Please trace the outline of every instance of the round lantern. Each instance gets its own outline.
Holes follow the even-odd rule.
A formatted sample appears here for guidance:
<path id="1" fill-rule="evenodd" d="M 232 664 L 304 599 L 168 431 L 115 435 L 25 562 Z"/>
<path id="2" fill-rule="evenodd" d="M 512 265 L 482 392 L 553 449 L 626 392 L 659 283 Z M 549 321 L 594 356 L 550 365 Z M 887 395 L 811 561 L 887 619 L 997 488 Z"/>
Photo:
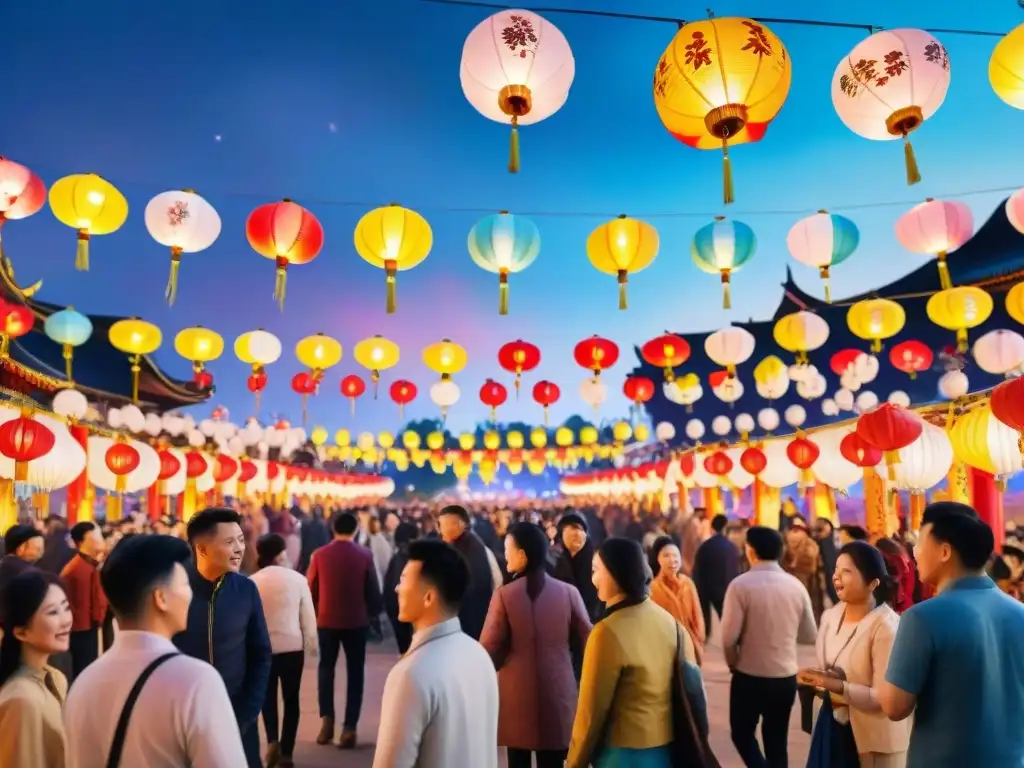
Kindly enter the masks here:
<path id="1" fill-rule="evenodd" d="M 641 355 L 647 363 L 664 369 L 666 381 L 670 382 L 674 380 L 674 368 L 683 364 L 690 356 L 691 351 L 690 346 L 686 340 L 679 336 L 671 334 L 664 334 L 645 343 L 641 349 Z"/>
<path id="2" fill-rule="evenodd" d="M 398 345 L 380 335 L 376 335 L 357 343 L 353 349 L 353 356 L 356 362 L 371 372 L 371 379 L 373 386 L 374 399 L 376 399 L 380 372 L 393 367 L 399 362 L 400 352 Z"/>
<path id="3" fill-rule="evenodd" d="M 252 366 L 252 373 L 261 372 L 265 366 L 276 362 L 282 354 L 282 345 L 278 338 L 273 334 L 262 329 L 258 329 L 239 335 L 234 344 L 234 349 L 236 356 L 242 362 Z"/>
<path id="4" fill-rule="evenodd" d="M 931 296 L 926 304 L 926 311 L 929 318 L 934 324 L 956 333 L 958 352 L 966 352 L 968 348 L 968 331 L 984 323 L 993 312 L 993 301 L 991 295 L 982 289 L 974 286 L 961 286 L 943 290 Z"/>
<path id="5" fill-rule="evenodd" d="M 566 101 L 574 78 L 575 66 L 571 49 L 564 35 L 545 18 L 531 11 L 513 9 L 499 11 L 482 22 L 470 33 L 464 44 L 461 61 L 460 76 L 463 91 L 467 99 L 483 116 L 495 121 L 512 125 L 508 172 L 517 173 L 520 167 L 518 127 L 542 121 L 557 112 Z"/>
<path id="6" fill-rule="evenodd" d="M 44 183 L 36 174 L 26 167 L 0 156 L 0 228 L 5 221 L 23 219 L 39 211 L 46 202 L 46 189 Z"/>
<path id="7" fill-rule="evenodd" d="M 508 315 L 508 275 L 521 272 L 533 263 L 539 254 L 541 242 L 538 228 L 530 219 L 503 211 L 482 219 L 470 230 L 468 241 L 468 248 L 472 259 L 481 268 L 499 276 L 499 314 Z"/>
<path id="8" fill-rule="evenodd" d="M 15 462 L 14 481 L 23 483 L 27 478 L 28 462 L 41 458 L 52 450 L 56 441 L 55 434 L 50 428 L 24 412 L 21 416 L 9 420 L 0 425 L 0 454 Z"/>
<path id="9" fill-rule="evenodd" d="M 825 430 L 815 434 L 814 441 L 821 450 L 821 455 L 813 466 L 813 472 L 815 479 L 819 482 L 836 489 L 847 489 L 863 478 L 863 471 L 860 467 L 845 458 L 841 449 L 842 440 L 850 434 L 846 429 L 839 428 Z"/>
<path id="10" fill-rule="evenodd" d="M 374 209 L 363 216 L 356 225 L 354 236 L 355 248 L 360 257 L 372 265 L 385 271 L 386 285 L 386 313 L 393 314 L 396 310 L 396 295 L 397 273 L 417 266 L 429 255 L 433 242 L 432 231 L 428 223 L 419 213 L 392 203 L 391 205 Z"/>
<path id="11" fill-rule="evenodd" d="M 1005 212 L 1008 220 L 1013 227 L 1024 235 L 1024 188 L 1013 193 L 1007 200 L 1005 204 Z"/>
<path id="12" fill-rule="evenodd" d="M 296 357 L 301 364 L 309 369 L 314 379 L 318 381 L 322 378 L 323 372 L 339 363 L 343 356 L 343 349 L 339 342 L 321 332 L 301 339 L 297 344 L 295 350 Z"/>
<path id="13" fill-rule="evenodd" d="M 560 394 L 560 390 L 558 386 L 550 381 L 543 380 L 538 382 L 533 386 L 532 394 L 534 401 L 543 407 L 545 425 L 548 425 L 549 415 L 549 407 L 558 401 Z"/>
<path id="14" fill-rule="evenodd" d="M 816 443 L 806 437 L 798 436 L 786 445 L 786 455 L 792 464 L 801 470 L 803 484 L 809 484 L 814 480 L 810 470 L 820 456 L 820 449 Z"/>
<path id="15" fill-rule="evenodd" d="M 579 390 L 581 400 L 591 406 L 596 412 L 607 399 L 607 388 L 603 382 L 597 378 L 587 378 L 581 382 Z"/>
<path id="16" fill-rule="evenodd" d="M 706 458 L 703 463 L 706 471 L 713 476 L 718 477 L 723 477 L 727 475 L 732 471 L 734 464 L 731 458 L 724 451 L 716 451 Z"/>
<path id="17" fill-rule="evenodd" d="M 0 357 L 5 358 L 9 355 L 9 344 L 11 339 L 19 338 L 27 334 L 33 328 L 35 317 L 32 310 L 22 304 L 5 303 L 0 299 Z"/>
<path id="18" fill-rule="evenodd" d="M 89 406 L 87 398 L 78 389 L 60 389 L 53 397 L 52 406 L 53 412 L 70 420 L 82 420 L 88 412 Z"/>
<path id="19" fill-rule="evenodd" d="M 778 428 L 780 424 L 780 417 L 778 411 L 774 408 L 769 407 L 760 410 L 757 415 L 757 423 L 760 428 L 766 432 L 769 433 Z"/>
<path id="20" fill-rule="evenodd" d="M 132 445 L 125 442 L 116 441 L 105 451 L 104 460 L 107 467 L 116 477 L 116 484 L 115 491 L 124 493 L 126 485 L 126 476 L 139 467 L 141 460 L 140 452 Z"/>
<path id="21" fill-rule="evenodd" d="M 498 351 L 498 364 L 505 370 L 515 375 L 514 385 L 517 399 L 518 398 L 521 381 L 522 373 L 534 369 L 539 365 L 541 357 L 539 349 L 535 345 L 519 340 L 504 344 Z"/>
<path id="22" fill-rule="evenodd" d="M 723 438 L 731 432 L 733 427 L 732 421 L 728 416 L 720 415 L 712 419 L 711 428 L 712 433 L 718 437 Z"/>
<path id="23" fill-rule="evenodd" d="M 707 356 L 713 362 L 727 369 L 729 377 L 735 377 L 737 366 L 747 361 L 754 354 L 755 340 L 752 334 L 743 328 L 736 326 L 730 326 L 709 334 L 705 339 L 704 345 Z"/>
<path id="24" fill-rule="evenodd" d="M 989 63 L 988 73 L 991 86 L 1000 99 L 1012 107 L 1024 110 L 1024 23 L 1005 35 L 994 48 Z"/>
<path id="25" fill-rule="evenodd" d="M 882 341 L 893 337 L 903 329 L 906 319 L 905 312 L 902 306 L 896 302 L 888 299 L 877 298 L 858 301 L 851 306 L 847 313 L 847 323 L 849 328 L 857 337 L 871 342 L 871 351 L 876 353 L 882 350 Z"/>
<path id="26" fill-rule="evenodd" d="M 896 29 L 880 31 L 861 41 L 838 65 L 832 80 L 832 98 L 835 109 L 846 126 L 862 137 L 874 140 L 903 139 L 907 185 L 919 182 L 921 178 L 909 138 L 943 103 L 950 81 L 949 57 L 943 45 L 927 31 L 913 29 Z"/>
<path id="27" fill-rule="evenodd" d="M 888 467 L 890 480 L 895 480 L 895 465 L 900 462 L 899 450 L 911 444 L 920 437 L 925 423 L 916 413 L 884 402 L 873 410 L 862 414 L 857 421 L 856 433 L 864 441 L 883 452 L 883 456 Z"/>
<path id="28" fill-rule="evenodd" d="M 109 341 L 113 347 L 124 354 L 128 355 L 131 366 L 132 382 L 132 403 L 139 404 L 139 378 L 141 371 L 141 360 L 143 356 L 151 354 L 159 348 L 162 342 L 162 333 L 157 325 L 135 318 L 130 318 L 117 321 L 110 326 L 108 333 Z"/>
<path id="29" fill-rule="evenodd" d="M 146 227 L 151 237 L 159 244 L 170 248 L 171 254 L 170 276 L 166 289 L 166 297 L 169 305 L 173 305 L 176 297 L 181 257 L 185 253 L 197 253 L 207 249 L 217 240 L 221 231 L 221 220 L 215 209 L 202 197 L 190 190 L 180 191 L 175 190 L 162 193 L 154 197 L 147 205 L 144 216 Z"/>
<path id="30" fill-rule="evenodd" d="M 174 343 L 175 351 L 182 357 L 192 362 L 194 375 L 198 377 L 204 370 L 206 364 L 217 359 L 222 355 L 224 347 L 223 338 L 215 332 L 201 326 L 184 329 L 175 335 Z"/>
<path id="31" fill-rule="evenodd" d="M 423 350 L 422 357 L 426 366 L 433 371 L 441 376 L 443 381 L 464 369 L 468 361 L 468 355 L 463 347 L 447 339 L 442 339 L 441 341 L 428 346 Z"/>
<path id="32" fill-rule="evenodd" d="M 676 437 L 676 430 L 674 425 L 670 422 L 663 421 L 658 423 L 655 428 L 655 438 L 660 442 L 667 443 Z"/>
<path id="33" fill-rule="evenodd" d="M 938 383 L 938 389 L 940 394 L 947 400 L 955 400 L 965 396 L 969 391 L 969 381 L 967 376 L 961 370 L 950 370 L 941 376 Z"/>
<path id="34" fill-rule="evenodd" d="M 922 432 L 918 438 L 898 451 L 899 461 L 892 468 L 895 474 L 890 478 L 898 488 L 916 494 L 920 494 L 941 482 L 947 477 L 954 458 L 954 451 L 951 442 L 952 434 L 947 434 L 946 430 L 924 422 Z"/>
<path id="35" fill-rule="evenodd" d="M 461 395 L 460 389 L 454 382 L 449 379 L 443 379 L 432 384 L 429 392 L 432 402 L 440 408 L 443 421 L 446 418 L 448 409 L 457 403 Z"/>
<path id="36" fill-rule="evenodd" d="M 998 329 L 989 332 L 977 339 L 973 345 L 973 356 L 979 367 L 986 372 L 995 375 L 1006 375 L 1021 368 L 1024 363 L 1024 336 L 1014 331 Z"/>
<path id="37" fill-rule="evenodd" d="M 652 263 L 658 253 L 659 241 L 657 232 L 653 226 L 622 214 L 619 217 L 599 226 L 590 234 L 586 246 L 588 257 L 595 268 L 603 273 L 617 276 L 619 288 L 619 310 L 627 309 L 627 287 L 629 273 L 643 270 Z"/>
<path id="38" fill-rule="evenodd" d="M 1024 377 L 1019 377 L 999 384 L 991 391 L 990 402 L 993 415 L 1004 424 L 1021 434 L 1021 442 L 1022 452 L 1024 452 Z"/>
<path id="39" fill-rule="evenodd" d="M 801 471 L 790 460 L 787 453 L 787 442 L 780 440 L 769 440 L 761 447 L 766 459 L 766 465 L 759 477 L 760 481 L 772 488 L 785 488 L 799 482 L 801 477 Z"/>
<path id="40" fill-rule="evenodd" d="M 128 216 L 128 204 L 122 193 L 106 180 L 94 174 L 76 174 L 64 177 L 53 184 L 49 192 L 50 207 L 55 216 L 62 224 L 77 230 L 78 242 L 75 266 L 77 270 L 87 271 L 89 267 L 89 241 L 92 236 L 110 234 L 121 228 Z"/>
<path id="41" fill-rule="evenodd" d="M 351 411 L 353 416 L 355 413 L 356 399 L 364 394 L 366 390 L 366 385 L 363 379 L 359 376 L 355 374 L 351 374 L 342 378 L 340 385 L 340 390 L 342 395 L 350 400 Z"/>
<path id="42" fill-rule="evenodd" d="M 306 372 L 301 372 L 292 377 L 291 386 L 294 392 L 305 398 L 315 393 L 317 389 L 317 383 L 314 377 L 310 374 Z"/>
<path id="43" fill-rule="evenodd" d="M 728 205 L 734 198 L 728 150 L 730 146 L 759 141 L 784 104 L 791 83 L 791 62 L 782 41 L 765 24 L 744 18 L 710 18 L 682 25 L 660 59 L 655 70 L 653 88 L 655 105 L 662 123 L 675 138 L 688 146 L 700 149 L 723 150 L 723 201 Z"/>
<path id="44" fill-rule="evenodd" d="M 1023 468 L 1019 431 L 995 416 L 989 403 L 969 409 L 957 418 L 948 435 L 956 457 L 970 466 L 995 475 L 1004 490 L 1008 478 Z"/>
<path id="45" fill-rule="evenodd" d="M 321 224 L 310 211 L 286 198 L 282 201 L 261 205 L 250 214 L 246 223 L 246 235 L 252 249 L 264 257 L 275 261 L 276 273 L 274 296 L 283 311 L 286 292 L 287 272 L 289 265 L 302 265 L 310 262 L 318 256 L 324 244 L 324 232 Z"/>
<path id="46" fill-rule="evenodd" d="M 578 343 L 574 349 L 574 358 L 578 365 L 593 372 L 595 378 L 599 377 L 602 370 L 612 367 L 618 359 L 619 349 L 615 343 L 607 339 L 595 335 Z"/>
<path id="47" fill-rule="evenodd" d="M 934 359 L 934 355 L 928 346 L 917 340 L 908 340 L 893 346 L 889 354 L 890 363 L 898 370 L 909 375 L 911 379 L 916 378 L 917 374 L 930 368 Z"/>
<path id="48" fill-rule="evenodd" d="M 695 442 L 699 441 L 705 434 L 705 427 L 702 421 L 698 419 L 690 419 L 685 426 L 685 435 L 691 440 Z"/>
<path id="49" fill-rule="evenodd" d="M 773 331 L 773 335 L 776 342 L 780 347 L 788 352 L 795 354 L 798 363 L 806 364 L 808 360 L 807 353 L 818 349 L 827 342 L 829 335 L 829 327 L 826 321 L 819 316 L 807 311 L 799 311 L 785 316 L 776 322 Z"/>
<path id="50" fill-rule="evenodd" d="M 418 393 L 417 387 L 413 382 L 405 380 L 398 380 L 393 382 L 389 390 L 390 398 L 399 406 L 399 419 L 404 418 L 404 407 L 412 402 L 416 397 Z"/>
<path id="51" fill-rule="evenodd" d="M 787 245 L 793 258 L 801 263 L 817 269 L 824 284 L 825 302 L 831 304 L 830 269 L 848 259 L 856 249 L 859 243 L 859 232 L 855 224 L 849 219 L 822 210 L 797 222 L 790 230 L 787 237 Z"/>
<path id="52" fill-rule="evenodd" d="M 634 405 L 639 406 L 647 402 L 653 397 L 655 389 L 654 382 L 645 377 L 637 376 L 629 376 L 625 381 L 623 387 L 624 394 Z"/>
<path id="53" fill-rule="evenodd" d="M 856 431 L 852 431 L 844 436 L 840 442 L 839 449 L 842 456 L 848 461 L 863 469 L 877 466 L 883 459 L 883 452 L 860 437 Z"/>
<path id="54" fill-rule="evenodd" d="M 752 259 L 756 251 L 757 241 L 753 230 L 746 224 L 719 216 L 714 222 L 699 229 L 695 235 L 691 244 L 691 256 L 699 268 L 706 273 L 720 275 L 723 288 L 723 308 L 731 309 L 731 275 L 739 270 Z"/>
<path id="55" fill-rule="evenodd" d="M 745 449 L 740 457 L 740 464 L 745 471 L 756 477 L 767 467 L 767 460 L 762 450 L 757 447 L 752 446 Z"/>
<path id="56" fill-rule="evenodd" d="M 68 308 L 54 312 L 47 317 L 44 323 L 44 331 L 49 338 L 62 346 L 66 377 L 69 382 L 73 381 L 72 370 L 73 350 L 87 341 L 92 336 L 93 328 L 91 320 L 85 315 L 76 311 L 72 306 Z"/>
<path id="57" fill-rule="evenodd" d="M 970 239 L 974 232 L 973 216 L 969 207 L 960 202 L 939 201 L 929 198 L 923 203 L 916 206 L 898 219 L 895 226 L 897 238 L 903 247 L 914 253 L 936 256 L 942 290 L 952 287 L 946 257 Z"/>
<path id="58" fill-rule="evenodd" d="M 496 420 L 496 409 L 506 402 L 508 394 L 507 390 L 504 385 L 489 379 L 488 379 L 482 387 L 479 394 L 480 399 L 482 403 L 490 408 L 491 418 L 492 422 Z"/>

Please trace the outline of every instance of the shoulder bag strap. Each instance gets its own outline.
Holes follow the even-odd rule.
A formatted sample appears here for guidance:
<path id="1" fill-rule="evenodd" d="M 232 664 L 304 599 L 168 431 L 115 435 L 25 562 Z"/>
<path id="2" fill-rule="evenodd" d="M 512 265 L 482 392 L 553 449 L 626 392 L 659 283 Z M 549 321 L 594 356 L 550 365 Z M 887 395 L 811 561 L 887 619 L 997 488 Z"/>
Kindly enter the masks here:
<path id="1" fill-rule="evenodd" d="M 175 651 L 161 656 L 152 661 L 142 672 L 132 688 L 126 700 L 118 720 L 107 763 L 107 768 L 118 768 L 120 763 L 130 719 L 138 698 L 151 675 L 164 663 L 180 654 Z"/>

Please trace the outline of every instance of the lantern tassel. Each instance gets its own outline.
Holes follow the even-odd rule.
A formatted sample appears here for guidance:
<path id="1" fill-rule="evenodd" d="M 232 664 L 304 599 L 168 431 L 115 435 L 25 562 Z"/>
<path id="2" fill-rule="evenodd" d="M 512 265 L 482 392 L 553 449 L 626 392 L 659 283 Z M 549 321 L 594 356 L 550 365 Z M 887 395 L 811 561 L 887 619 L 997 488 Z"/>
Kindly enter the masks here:
<path id="1" fill-rule="evenodd" d="M 828 265 L 819 268 L 819 273 L 824 285 L 824 297 L 826 303 L 831 304 L 832 298 L 831 299 L 830 276 L 830 269 Z"/>
<path id="2" fill-rule="evenodd" d="M 913 148 L 908 135 L 904 133 L 904 149 L 907 184 L 908 186 L 921 182 L 921 177 Z"/>
<path id="3" fill-rule="evenodd" d="M 21 461 L 15 461 L 15 482 L 25 482 L 27 479 L 27 462 Z"/>
<path id="4" fill-rule="evenodd" d="M 544 415 L 544 423 L 545 427 L 549 426 L 549 408 L 546 404 L 543 409 Z"/>
<path id="5" fill-rule="evenodd" d="M 730 271 L 724 268 L 721 272 L 721 279 L 723 290 L 723 309 L 731 309 L 731 280 Z"/>
<path id="6" fill-rule="evenodd" d="M 957 347 L 957 351 L 961 353 L 965 353 L 969 350 L 968 341 L 968 333 L 966 329 L 959 329 L 956 331 Z"/>
<path id="7" fill-rule="evenodd" d="M 139 381 L 141 369 L 140 362 L 140 356 L 137 355 L 130 358 L 131 364 L 132 386 L 132 402 L 137 405 L 139 401 Z"/>
<path id="8" fill-rule="evenodd" d="M 255 415 L 258 416 L 261 409 L 261 391 L 257 391 L 254 393 L 255 403 Z"/>
<path id="9" fill-rule="evenodd" d="M 943 291 L 952 288 L 952 284 L 949 272 L 946 252 L 939 252 L 937 255 L 938 268 L 940 280 L 940 285 Z"/>
<path id="10" fill-rule="evenodd" d="M 180 247 L 174 246 L 171 252 L 171 265 L 169 279 L 165 291 L 165 296 L 169 306 L 173 306 L 176 300 L 180 262 L 182 251 Z"/>
<path id="11" fill-rule="evenodd" d="M 507 315 L 509 306 L 509 297 L 508 274 L 508 270 L 501 270 L 499 273 L 499 315 Z"/>
<path id="12" fill-rule="evenodd" d="M 122 519 L 123 501 L 121 493 L 116 493 L 112 494 L 107 494 L 106 498 L 107 506 L 107 520 L 112 521 L 118 521 Z"/>
<path id="13" fill-rule="evenodd" d="M 69 383 L 73 382 L 73 347 L 69 344 L 64 344 L 62 348 L 63 356 L 65 363 L 65 367 L 66 379 Z"/>
<path id="14" fill-rule="evenodd" d="M 90 237 L 89 232 L 85 229 L 78 229 L 78 237 L 75 266 L 76 270 L 81 271 L 89 271 L 89 243 Z"/>
<path id="15" fill-rule="evenodd" d="M 286 262 L 282 265 L 282 260 L 278 258 L 278 262 L 276 270 L 275 285 L 273 297 L 278 303 L 280 310 L 283 311 L 285 301 L 287 282 Z"/>
<path id="16" fill-rule="evenodd" d="M 890 482 L 896 482 L 895 466 L 900 463 L 899 451 L 895 450 L 884 451 L 884 459 L 886 463 L 888 472 L 888 478 Z"/>
<path id="17" fill-rule="evenodd" d="M 304 428 L 308 421 L 308 395 L 302 395 L 302 421 Z"/>
<path id="18" fill-rule="evenodd" d="M 723 151 L 723 200 L 724 204 L 728 205 L 734 202 L 734 194 L 731 164 L 728 152 L 728 137 L 723 137 L 722 141 Z"/>
<path id="19" fill-rule="evenodd" d="M 626 310 L 628 307 L 627 295 L 628 277 L 628 271 L 619 269 L 618 272 L 618 285 L 619 289 L 618 293 L 619 299 L 618 306 L 619 310 Z"/>
<path id="20" fill-rule="evenodd" d="M 519 399 L 521 384 L 521 373 L 517 373 L 514 382 L 515 395 L 517 402 Z"/>
<path id="21" fill-rule="evenodd" d="M 396 312 L 397 300 L 397 262 L 389 260 L 385 262 L 386 286 L 386 314 L 393 314 Z"/>
<path id="22" fill-rule="evenodd" d="M 513 115 L 511 120 L 510 149 L 508 168 L 509 172 L 514 174 L 520 172 L 520 153 L 518 123 L 518 115 Z"/>
<path id="23" fill-rule="evenodd" d="M 400 420 L 404 420 L 404 404 L 399 403 L 399 416 Z"/>
<path id="24" fill-rule="evenodd" d="M 350 402 L 351 416 L 355 417 L 356 409 L 356 400 L 353 396 L 351 399 L 350 397 Z"/>
<path id="25" fill-rule="evenodd" d="M 122 474 L 117 474 L 115 477 L 115 489 L 119 494 L 124 492 L 126 489 L 126 476 Z"/>

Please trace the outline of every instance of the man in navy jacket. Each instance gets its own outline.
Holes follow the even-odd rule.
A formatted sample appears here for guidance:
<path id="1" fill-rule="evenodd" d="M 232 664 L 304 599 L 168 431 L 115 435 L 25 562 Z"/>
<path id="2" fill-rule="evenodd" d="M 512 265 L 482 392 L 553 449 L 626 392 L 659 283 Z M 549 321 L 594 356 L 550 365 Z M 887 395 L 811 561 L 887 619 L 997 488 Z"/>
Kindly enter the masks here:
<path id="1" fill-rule="evenodd" d="M 723 534 L 729 520 L 724 514 L 718 514 L 711 520 L 712 536 L 700 544 L 696 551 L 692 576 L 700 598 L 707 635 L 711 634 L 711 612 L 713 606 L 721 621 L 726 589 L 731 581 L 739 574 L 740 556 L 736 546 Z"/>
<path id="2" fill-rule="evenodd" d="M 255 583 L 238 573 L 245 547 L 240 515 L 228 508 L 210 508 L 196 514 L 188 523 L 187 534 L 196 561 L 189 575 L 194 595 L 189 610 L 187 629 L 173 640 L 183 653 L 211 664 L 222 676 L 239 726 L 249 768 L 261 768 L 257 720 L 267 692 L 272 652 L 261 601 Z"/>

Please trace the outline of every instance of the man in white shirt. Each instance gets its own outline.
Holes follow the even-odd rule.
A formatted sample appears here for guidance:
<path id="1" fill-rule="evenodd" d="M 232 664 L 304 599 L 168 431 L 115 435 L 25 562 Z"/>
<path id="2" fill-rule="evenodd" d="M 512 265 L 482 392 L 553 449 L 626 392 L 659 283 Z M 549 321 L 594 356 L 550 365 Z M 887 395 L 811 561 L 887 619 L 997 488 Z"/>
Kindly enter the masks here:
<path id="1" fill-rule="evenodd" d="M 398 587 L 399 621 L 412 623 L 414 634 L 409 650 L 389 673 L 384 689 L 374 768 L 497 768 L 498 687 L 494 665 L 484 648 L 460 629 L 459 604 L 467 590 L 470 574 L 465 559 L 453 547 L 435 539 L 422 539 L 411 543 Z"/>
<path id="2" fill-rule="evenodd" d="M 168 536 L 138 535 L 121 540 L 108 557 L 101 572 L 101 584 L 121 628 L 112 647 L 78 677 L 65 703 L 64 718 L 67 743 L 67 768 L 105 768 L 109 766 L 157 768 L 222 768 L 247 765 L 231 703 L 220 675 L 210 665 L 179 653 L 170 639 L 186 627 L 192 591 L 185 565 L 192 558 L 188 543 Z"/>

